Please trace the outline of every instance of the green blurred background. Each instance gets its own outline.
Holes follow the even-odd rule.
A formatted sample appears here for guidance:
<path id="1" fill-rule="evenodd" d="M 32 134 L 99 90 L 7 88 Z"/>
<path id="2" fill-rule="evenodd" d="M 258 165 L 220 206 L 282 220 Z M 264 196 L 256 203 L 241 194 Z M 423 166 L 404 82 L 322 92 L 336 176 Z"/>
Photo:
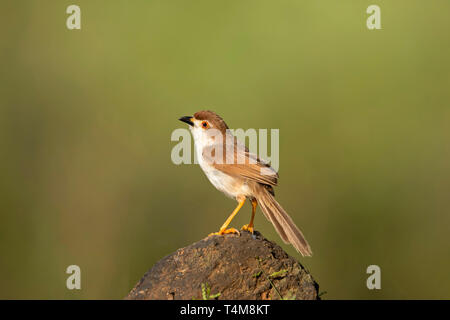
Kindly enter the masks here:
<path id="1" fill-rule="evenodd" d="M 0 147 L 0 298 L 121 299 L 158 259 L 218 229 L 236 204 L 212 187 L 197 165 L 173 165 L 170 156 L 174 143 L 169 139 L 173 130 L 185 126 L 176 119 L 208 107 L 223 116 L 231 128 L 280 128 L 280 182 L 276 196 L 304 232 L 314 251 L 314 257 L 302 259 L 291 246 L 284 245 L 274 230 L 258 210 L 256 228 L 300 260 L 310 270 L 328 299 L 355 299 L 450 298 L 449 192 L 450 188 L 450 2 L 446 0 L 424 1 L 347 0 L 247 1 L 94 1 L 1 1 L 0 36 Z M 81 6 L 82 30 L 69 31 L 66 27 L 66 7 L 72 3 Z M 81 266 L 82 290 L 66 290 L 66 266 L 73 264 Z M 369 31 L 366 27 L 366 9 L 371 3 L 380 5 L 382 30 Z M 368 291 L 366 268 L 373 263 L 381 267 L 382 290 Z M 251 205 L 247 204 L 232 224 L 238 228 L 249 221 Z"/>

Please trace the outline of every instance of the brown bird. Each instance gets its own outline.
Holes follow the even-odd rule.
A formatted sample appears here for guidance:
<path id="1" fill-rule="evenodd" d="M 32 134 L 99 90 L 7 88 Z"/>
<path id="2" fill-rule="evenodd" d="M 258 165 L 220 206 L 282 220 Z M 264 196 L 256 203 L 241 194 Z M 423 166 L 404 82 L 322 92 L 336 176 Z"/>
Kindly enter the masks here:
<path id="1" fill-rule="evenodd" d="M 275 199 L 273 187 L 277 185 L 278 173 L 268 164 L 259 159 L 255 154 L 250 153 L 248 149 L 241 143 L 236 138 L 230 131 L 227 125 L 221 117 L 212 111 L 200 111 L 191 116 L 181 117 L 179 120 L 189 124 L 194 140 L 198 163 L 212 184 L 219 190 L 238 201 L 238 205 L 216 234 L 221 235 L 228 233 L 239 233 L 237 229 L 231 228 L 227 229 L 231 221 L 241 208 L 247 198 L 252 203 L 252 213 L 250 222 L 241 229 L 254 233 L 254 218 L 257 205 L 259 204 L 265 216 L 273 225 L 284 242 L 292 244 L 303 256 L 312 256 L 312 250 L 301 232 L 287 213 Z"/>

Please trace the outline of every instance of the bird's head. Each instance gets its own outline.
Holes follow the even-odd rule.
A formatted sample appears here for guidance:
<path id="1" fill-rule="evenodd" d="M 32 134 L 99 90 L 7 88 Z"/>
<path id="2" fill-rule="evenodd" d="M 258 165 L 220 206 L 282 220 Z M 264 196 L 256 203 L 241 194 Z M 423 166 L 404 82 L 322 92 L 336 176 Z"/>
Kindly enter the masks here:
<path id="1" fill-rule="evenodd" d="M 191 131 L 193 135 L 195 141 L 202 140 L 212 140 L 214 135 L 220 134 L 225 135 L 228 128 L 227 124 L 224 121 L 220 116 L 215 113 L 211 111 L 200 111 L 191 116 L 186 116 L 179 118 L 179 120 L 188 124 Z"/>

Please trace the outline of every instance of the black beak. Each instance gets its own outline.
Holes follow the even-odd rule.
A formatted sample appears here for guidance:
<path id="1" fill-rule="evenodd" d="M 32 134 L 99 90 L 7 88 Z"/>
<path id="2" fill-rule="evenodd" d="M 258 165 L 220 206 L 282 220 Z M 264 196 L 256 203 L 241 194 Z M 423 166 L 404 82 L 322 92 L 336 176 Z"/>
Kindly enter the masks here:
<path id="1" fill-rule="evenodd" d="M 191 119 L 194 117 L 191 116 L 186 116 L 179 118 L 179 120 L 188 124 L 191 126 L 195 125 L 194 124 Z"/>

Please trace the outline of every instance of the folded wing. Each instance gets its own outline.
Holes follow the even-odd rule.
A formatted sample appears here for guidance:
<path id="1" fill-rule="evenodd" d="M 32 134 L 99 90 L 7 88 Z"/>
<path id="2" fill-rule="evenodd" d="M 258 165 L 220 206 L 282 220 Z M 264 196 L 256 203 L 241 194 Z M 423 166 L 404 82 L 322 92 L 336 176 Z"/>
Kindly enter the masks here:
<path id="1" fill-rule="evenodd" d="M 203 148 L 203 160 L 213 166 L 217 169 L 231 176 L 247 179 L 263 184 L 271 186 L 277 186 L 278 175 L 276 171 L 268 164 L 261 160 L 254 154 L 249 152 L 247 148 L 234 137 L 234 143 L 218 144 Z"/>

